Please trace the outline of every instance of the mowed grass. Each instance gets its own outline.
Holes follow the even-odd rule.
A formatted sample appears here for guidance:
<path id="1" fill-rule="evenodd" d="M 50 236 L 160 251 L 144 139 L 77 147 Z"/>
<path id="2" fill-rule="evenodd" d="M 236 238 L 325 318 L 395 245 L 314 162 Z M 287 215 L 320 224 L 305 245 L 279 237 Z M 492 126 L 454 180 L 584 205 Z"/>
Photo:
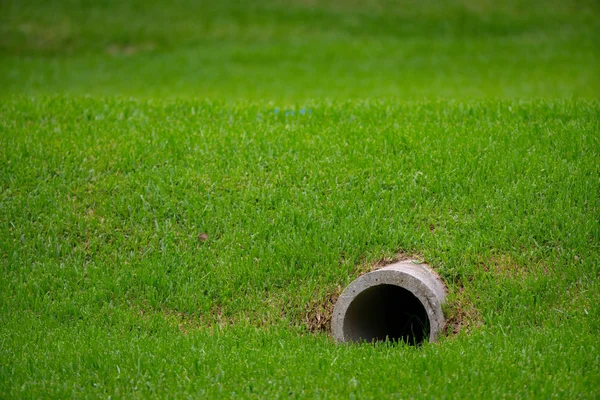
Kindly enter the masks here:
<path id="1" fill-rule="evenodd" d="M 596 2 L 442 2 L 266 1 L 249 4 L 225 2 L 210 4 L 176 0 L 167 2 L 4 1 L 0 6 L 0 393 L 7 398 L 74 397 L 436 398 L 595 397 L 600 393 L 600 138 L 599 10 Z M 330 336 L 328 318 L 337 295 L 349 282 L 378 263 L 402 254 L 428 262 L 448 284 L 447 329 L 438 342 L 417 347 L 386 343 L 338 346 Z"/>
<path id="2" fill-rule="evenodd" d="M 290 103 L 312 99 L 358 99 L 393 96 L 404 99 L 447 98 L 597 97 L 600 90 L 600 7 L 596 1 L 531 1 L 427 0 L 423 1 L 349 0 L 294 1 L 268 0 L 255 2 L 174 0 L 170 1 L 113 0 L 100 2 L 76 0 L 5 0 L 0 5 L 0 94 L 67 93 L 155 97 L 263 100 L 275 100 Z"/>
<path id="3" fill-rule="evenodd" d="M 590 396 L 598 390 L 600 310 L 598 306 L 600 110 L 596 101 L 478 102 L 375 102 L 327 104 L 317 102 L 284 110 L 268 104 L 225 105 L 191 101 L 154 103 L 133 100 L 40 98 L 10 101 L 2 106 L 2 326 L 2 387 L 12 397 L 47 395 L 219 395 L 373 397 L 384 395 L 441 397 L 452 394 L 468 396 Z M 421 255 L 446 279 L 450 289 L 448 315 L 467 325 L 458 336 L 450 334 L 437 344 L 415 348 L 399 346 L 338 346 L 324 333 L 310 333 L 311 319 L 327 306 L 329 298 L 358 274 L 363 265 L 394 255 L 398 250 Z"/>

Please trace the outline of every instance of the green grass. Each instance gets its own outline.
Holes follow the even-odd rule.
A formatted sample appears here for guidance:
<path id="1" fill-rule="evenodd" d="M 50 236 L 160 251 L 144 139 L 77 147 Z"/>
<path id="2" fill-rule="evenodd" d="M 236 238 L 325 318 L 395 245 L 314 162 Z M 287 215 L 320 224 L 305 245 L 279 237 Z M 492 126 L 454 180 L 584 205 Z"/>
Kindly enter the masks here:
<path id="1" fill-rule="evenodd" d="M 596 97 L 600 90 L 599 58 L 600 28 L 600 8 L 595 1 L 508 2 L 500 5 L 477 1 L 372 2 L 365 6 L 358 2 L 331 0 L 317 7 L 301 2 L 264 1 L 248 6 L 225 0 L 213 5 L 195 1 L 177 0 L 168 2 L 122 1 L 91 2 L 77 1 L 6 1 L 0 7 L 0 86 L 5 94 L 67 93 L 159 97 L 297 101 L 315 98 L 356 99 L 393 96 L 405 99 L 448 98 Z"/>
<path id="2" fill-rule="evenodd" d="M 464 1 L 412 3 L 330 1 L 322 2 L 235 4 L 83 2 L 4 2 L 0 4 L 0 374 L 1 398 L 69 397 L 449 398 L 595 398 L 600 391 L 600 193 L 599 11 L 595 2 L 493 3 Z M 336 345 L 329 335 L 327 318 L 338 291 L 372 265 L 401 251 L 427 261 L 448 283 L 448 329 L 438 342 L 417 347 L 388 344 Z"/>
<path id="3" fill-rule="evenodd" d="M 305 106 L 311 113 L 287 115 L 267 104 L 226 105 L 192 101 L 151 103 L 130 100 L 39 98 L 12 101 L 2 107 L 2 317 L 2 383 L 11 395 L 132 394 L 245 393 L 289 395 L 374 396 L 397 391 L 402 398 L 425 391 L 436 398 L 452 392 L 464 395 L 589 395 L 597 389 L 599 374 L 596 338 L 599 330 L 598 281 L 600 110 L 596 101 L 478 102 L 370 102 L 329 105 L 316 102 Z M 311 337 L 308 318 L 339 288 L 356 276 L 358 266 L 392 255 L 399 249 L 423 255 L 450 284 L 450 305 L 473 308 L 471 333 L 448 338 L 419 350 L 404 347 L 334 346 L 324 333 Z M 198 239 L 199 232 L 210 235 L 205 243 Z"/>

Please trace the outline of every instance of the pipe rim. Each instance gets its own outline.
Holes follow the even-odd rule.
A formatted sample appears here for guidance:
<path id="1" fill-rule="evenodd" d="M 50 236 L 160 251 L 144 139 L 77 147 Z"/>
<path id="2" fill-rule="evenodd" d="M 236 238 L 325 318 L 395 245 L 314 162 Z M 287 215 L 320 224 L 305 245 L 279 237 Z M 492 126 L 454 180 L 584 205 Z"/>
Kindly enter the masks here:
<path id="1" fill-rule="evenodd" d="M 397 286 L 409 292 L 417 298 L 426 312 L 429 324 L 429 342 L 435 342 L 445 323 L 442 306 L 445 300 L 446 287 L 440 277 L 428 265 L 407 260 L 399 262 L 365 274 L 352 281 L 344 290 L 338 299 L 334 307 L 332 322 L 332 332 L 335 339 L 339 342 L 350 342 L 355 341 L 345 333 L 344 322 L 349 309 L 353 302 L 364 292 L 376 286 L 389 285 Z"/>

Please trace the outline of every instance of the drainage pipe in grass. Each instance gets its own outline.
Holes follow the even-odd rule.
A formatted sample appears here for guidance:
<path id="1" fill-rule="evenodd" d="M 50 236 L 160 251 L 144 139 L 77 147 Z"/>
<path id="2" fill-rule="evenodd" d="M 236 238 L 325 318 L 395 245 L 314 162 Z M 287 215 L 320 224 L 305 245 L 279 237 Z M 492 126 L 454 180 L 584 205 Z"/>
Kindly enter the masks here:
<path id="1" fill-rule="evenodd" d="M 409 260 L 401 261 L 358 277 L 343 291 L 335 305 L 332 320 L 333 337 L 339 342 L 403 341 L 410 344 L 419 344 L 426 340 L 434 342 L 445 323 L 442 306 L 445 300 L 445 285 L 439 276 L 425 264 Z"/>

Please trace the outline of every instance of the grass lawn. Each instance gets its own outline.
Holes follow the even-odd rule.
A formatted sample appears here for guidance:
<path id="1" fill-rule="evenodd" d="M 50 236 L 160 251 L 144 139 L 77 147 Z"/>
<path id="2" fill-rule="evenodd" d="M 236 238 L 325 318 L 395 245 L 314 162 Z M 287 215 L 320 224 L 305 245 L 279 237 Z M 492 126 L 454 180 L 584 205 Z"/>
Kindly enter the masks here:
<path id="1" fill-rule="evenodd" d="M 595 1 L 494 3 L 460 0 L 440 2 L 314 1 L 203 4 L 176 0 L 167 2 L 4 1 L 0 5 L 0 393 L 7 398 L 85 397 L 428 398 L 596 398 L 600 390 L 600 62 L 600 9 Z M 337 345 L 328 330 L 332 305 L 343 287 L 377 263 L 406 254 L 429 263 L 448 283 L 447 328 L 438 342 L 416 347 L 389 343 Z"/>

